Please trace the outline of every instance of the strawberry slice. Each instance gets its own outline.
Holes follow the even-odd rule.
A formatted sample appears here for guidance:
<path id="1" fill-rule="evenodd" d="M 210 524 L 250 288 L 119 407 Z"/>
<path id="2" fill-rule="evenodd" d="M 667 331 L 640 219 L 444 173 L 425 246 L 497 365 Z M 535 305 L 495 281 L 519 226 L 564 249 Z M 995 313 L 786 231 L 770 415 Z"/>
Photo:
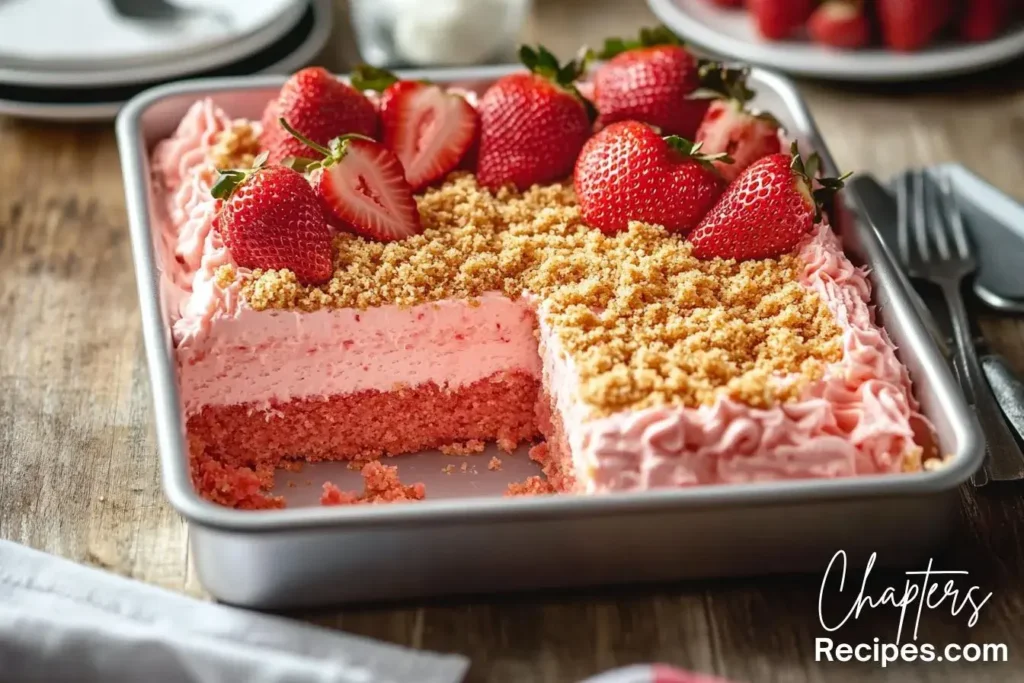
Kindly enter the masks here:
<path id="1" fill-rule="evenodd" d="M 304 138 L 282 118 L 281 125 L 298 139 L 324 157 L 318 161 L 302 158 L 289 159 L 289 165 L 305 172 L 323 207 L 328 223 L 337 229 L 354 233 L 382 242 L 395 241 L 423 232 L 412 188 L 406 179 L 403 165 L 395 154 L 378 142 L 360 135 L 346 135 L 333 139 L 326 148 Z"/>
<path id="2" fill-rule="evenodd" d="M 384 145 L 396 154 L 404 166 L 406 179 L 416 191 L 444 177 L 457 167 L 475 142 L 479 125 L 479 117 L 475 109 L 460 95 L 446 91 L 440 86 L 414 81 L 402 81 L 387 71 L 363 65 L 353 73 L 352 81 L 359 90 L 377 90 L 381 92 L 380 109 Z"/>

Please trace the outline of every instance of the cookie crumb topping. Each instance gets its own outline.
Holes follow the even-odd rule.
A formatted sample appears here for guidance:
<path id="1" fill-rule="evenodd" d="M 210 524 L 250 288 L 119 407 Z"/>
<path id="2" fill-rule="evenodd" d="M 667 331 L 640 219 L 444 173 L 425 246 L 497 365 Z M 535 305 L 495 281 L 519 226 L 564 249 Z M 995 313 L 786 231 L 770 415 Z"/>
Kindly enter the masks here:
<path id="1" fill-rule="evenodd" d="M 276 309 L 366 308 L 390 304 L 406 307 L 453 298 L 473 299 L 495 290 L 515 299 L 528 292 L 541 299 L 541 318 L 573 361 L 580 378 L 580 399 L 598 415 L 659 405 L 695 406 L 712 403 L 722 393 L 757 408 L 797 399 L 807 384 L 821 378 L 828 364 L 841 360 L 841 330 L 820 298 L 799 283 L 804 264 L 795 254 L 757 261 L 701 260 L 691 255 L 689 243 L 657 226 L 633 223 L 626 232 L 610 237 L 583 224 L 570 184 L 536 186 L 522 193 L 504 190 L 494 193 L 480 187 L 470 173 L 459 173 L 417 198 L 425 232 L 397 242 L 379 243 L 344 233 L 334 236 L 334 276 L 322 286 L 304 286 L 288 271 L 254 271 L 242 282 L 242 294 L 255 310 Z"/>
<path id="2" fill-rule="evenodd" d="M 237 120 L 232 122 L 231 126 L 218 135 L 210 152 L 210 160 L 216 169 L 246 169 L 251 168 L 256 156 L 260 153 L 259 132 L 252 122 L 244 120 Z"/>

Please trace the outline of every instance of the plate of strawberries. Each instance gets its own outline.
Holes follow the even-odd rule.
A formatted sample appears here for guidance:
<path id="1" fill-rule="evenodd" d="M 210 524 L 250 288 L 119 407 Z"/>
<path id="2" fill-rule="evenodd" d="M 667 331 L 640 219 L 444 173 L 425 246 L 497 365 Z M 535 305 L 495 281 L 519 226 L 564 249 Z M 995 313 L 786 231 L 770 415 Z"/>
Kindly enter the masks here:
<path id="1" fill-rule="evenodd" d="M 1024 0 L 647 0 L 653 12 L 670 28 L 691 42 L 718 55 L 803 76 L 850 81 L 904 81 L 951 76 L 986 69 L 1024 54 Z"/>

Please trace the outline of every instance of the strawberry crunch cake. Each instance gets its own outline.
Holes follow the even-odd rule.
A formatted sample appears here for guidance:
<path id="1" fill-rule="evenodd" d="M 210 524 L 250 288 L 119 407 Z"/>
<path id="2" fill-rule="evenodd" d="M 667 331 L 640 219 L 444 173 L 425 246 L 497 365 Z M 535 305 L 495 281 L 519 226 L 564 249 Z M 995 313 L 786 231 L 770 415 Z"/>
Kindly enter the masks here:
<path id="1" fill-rule="evenodd" d="M 584 59 L 561 66 L 547 50 L 522 49 L 525 71 L 501 78 L 481 94 L 452 91 L 363 67 L 350 85 L 315 67 L 293 74 L 259 121 L 232 119 L 210 100 L 197 101 L 152 155 L 154 196 L 166 211 L 161 246 L 193 480 L 202 496 L 229 507 L 260 508 L 284 505 L 270 493 L 275 470 L 303 461 L 348 460 L 363 469 L 368 491 L 358 495 L 325 485 L 325 504 L 419 500 L 429 491 L 403 484 L 380 458 L 434 449 L 470 453 L 493 441 L 508 452 L 529 441 L 544 474 L 510 488 L 512 493 L 596 493 L 770 480 L 898 473 L 920 470 L 935 456 L 905 368 L 874 317 L 866 273 L 849 262 L 820 207 L 843 182 L 817 176 L 816 159 L 782 143 L 777 121 L 749 108 L 745 73 L 698 60 L 669 33 L 646 30 L 638 41 L 610 40 L 596 69 Z"/>

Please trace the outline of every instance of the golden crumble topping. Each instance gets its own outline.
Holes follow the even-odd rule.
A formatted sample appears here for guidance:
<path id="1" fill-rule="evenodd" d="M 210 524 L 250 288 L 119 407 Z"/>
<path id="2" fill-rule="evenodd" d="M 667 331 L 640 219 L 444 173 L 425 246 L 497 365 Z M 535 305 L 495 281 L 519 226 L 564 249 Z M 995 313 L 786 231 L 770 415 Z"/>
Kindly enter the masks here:
<path id="1" fill-rule="evenodd" d="M 600 414 L 664 404 L 693 406 L 710 403 L 722 392 L 748 405 L 762 407 L 797 398 L 807 383 L 821 377 L 827 364 L 841 359 L 840 330 L 822 301 L 798 282 L 804 264 L 793 254 L 778 259 L 741 262 L 696 259 L 683 239 L 657 226 L 634 223 L 627 232 L 611 237 L 582 224 L 571 185 L 538 186 L 520 194 L 504 189 L 495 194 L 479 187 L 471 174 L 455 174 L 443 185 L 418 198 L 424 233 L 387 245 L 346 234 L 335 236 L 335 276 L 320 287 L 303 286 L 289 271 L 254 271 L 243 283 L 242 291 L 252 308 L 362 308 L 391 304 L 409 306 L 450 298 L 472 298 L 495 290 L 515 299 L 527 291 L 542 298 L 541 315 L 575 365 L 581 379 L 580 398 Z"/>
<path id="2" fill-rule="evenodd" d="M 233 121 L 231 127 L 219 134 L 210 153 L 210 159 L 216 169 L 245 168 L 250 168 L 260 150 L 258 139 L 258 133 L 251 122 L 243 120 Z"/>

